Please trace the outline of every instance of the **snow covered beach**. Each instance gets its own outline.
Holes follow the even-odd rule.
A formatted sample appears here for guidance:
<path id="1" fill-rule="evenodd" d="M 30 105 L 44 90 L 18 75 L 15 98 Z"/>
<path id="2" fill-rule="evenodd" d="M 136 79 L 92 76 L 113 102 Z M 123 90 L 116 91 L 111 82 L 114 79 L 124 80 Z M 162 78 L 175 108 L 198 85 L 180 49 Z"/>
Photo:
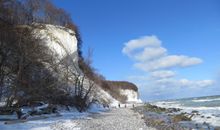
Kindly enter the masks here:
<path id="1" fill-rule="evenodd" d="M 201 124 L 197 123 L 192 120 L 188 120 L 193 113 L 187 113 L 181 114 L 182 109 L 174 108 L 165 108 L 159 107 L 152 105 L 147 106 L 147 104 L 138 104 L 140 105 L 135 104 L 135 108 L 133 108 L 133 104 L 120 104 L 120 108 L 117 106 L 111 106 L 111 108 L 105 108 L 101 105 L 95 104 L 86 112 L 81 113 L 74 109 L 70 109 L 70 111 L 64 111 L 64 108 L 60 109 L 58 115 L 54 114 L 45 114 L 38 117 L 44 117 L 39 119 L 35 120 L 36 115 L 32 118 L 27 119 L 29 120 L 10 124 L 5 124 L 6 121 L 3 119 L 16 119 L 16 115 L 8 116 L 0 116 L 0 130 L 61 130 L 163 130 L 167 129 L 168 130 L 172 129 L 177 130 L 191 130 L 191 129 L 195 130 L 200 129 L 209 130 L 219 130 L 219 127 L 213 127 L 207 124 Z"/>
<path id="2" fill-rule="evenodd" d="M 90 120 L 86 120 L 80 119 L 76 121 L 82 129 L 83 130 L 156 130 L 153 128 L 147 127 L 144 122 L 145 121 L 141 119 L 141 115 L 139 113 L 135 113 L 135 112 L 128 108 L 119 108 L 117 109 L 112 109 L 111 111 L 105 112 L 101 114 L 93 114 L 90 116 L 88 116 L 92 118 Z"/>
<path id="3" fill-rule="evenodd" d="M 30 121 L 22 123 L 10 124 L 6 124 L 5 125 L 3 121 L 0 121 L 0 129 L 3 130 L 126 130 L 155 130 L 154 128 L 148 127 L 145 124 L 140 114 L 135 112 L 129 108 L 113 108 L 109 110 L 107 108 L 105 111 L 101 111 L 97 109 L 90 112 L 81 113 L 75 112 L 61 112 L 62 116 L 58 117 L 53 117 L 34 121 Z"/>

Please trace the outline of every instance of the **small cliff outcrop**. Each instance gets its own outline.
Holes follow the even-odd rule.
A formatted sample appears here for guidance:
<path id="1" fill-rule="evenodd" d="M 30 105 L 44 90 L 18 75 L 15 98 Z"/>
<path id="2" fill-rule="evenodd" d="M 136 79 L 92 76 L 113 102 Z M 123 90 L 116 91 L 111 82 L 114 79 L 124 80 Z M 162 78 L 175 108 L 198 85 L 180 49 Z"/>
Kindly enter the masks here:
<path id="1" fill-rule="evenodd" d="M 125 81 L 106 81 L 107 83 L 107 85 L 103 86 L 103 89 L 107 91 L 115 98 L 121 102 L 126 103 L 136 103 L 134 102 L 138 103 L 142 102 L 139 98 L 138 88 L 135 84 Z"/>

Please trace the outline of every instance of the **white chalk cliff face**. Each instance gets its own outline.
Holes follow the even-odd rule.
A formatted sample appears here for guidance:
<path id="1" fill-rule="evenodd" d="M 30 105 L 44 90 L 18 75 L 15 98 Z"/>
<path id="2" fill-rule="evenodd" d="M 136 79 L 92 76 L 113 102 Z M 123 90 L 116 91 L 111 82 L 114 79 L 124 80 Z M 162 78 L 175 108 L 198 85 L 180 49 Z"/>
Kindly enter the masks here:
<path id="1" fill-rule="evenodd" d="M 135 102 L 139 103 L 143 102 L 139 99 L 139 95 L 138 92 L 130 89 L 120 89 L 121 96 L 122 95 L 128 96 L 127 97 L 127 101 L 128 103 L 131 102 L 129 103 Z"/>
<path id="2" fill-rule="evenodd" d="M 64 27 L 46 24 L 47 25 L 43 24 L 44 25 L 36 25 L 39 26 L 35 29 L 34 33 L 36 37 L 38 37 L 44 41 L 52 52 L 54 52 L 55 59 L 58 60 L 55 62 L 59 62 L 68 57 L 68 60 L 73 64 L 75 69 L 75 73 L 82 75 L 82 71 L 79 69 L 78 62 L 78 56 L 77 39 L 75 35 L 75 32 L 71 30 Z M 99 91 L 95 94 L 97 98 L 101 98 L 101 100 L 104 100 L 109 102 L 113 105 L 119 104 L 117 103 L 119 102 L 110 95 L 110 94 L 103 90 L 97 84 L 97 91 Z M 86 78 L 84 83 L 85 87 L 88 86 L 89 82 L 88 78 L 87 80 Z"/>
<path id="3" fill-rule="evenodd" d="M 50 50 L 54 52 L 54 57 L 56 57 L 57 62 L 59 62 L 65 58 L 68 57 L 69 62 L 73 62 L 72 63 L 74 66 L 76 73 L 80 73 L 81 72 L 78 66 L 78 60 L 77 43 L 77 39 L 75 35 L 75 32 L 71 30 L 64 27 L 46 24 L 42 24 L 44 25 L 38 25 L 39 27 L 35 29 L 35 31 L 34 32 L 37 37 L 39 37 L 44 40 L 47 45 L 50 49 Z"/>
<path id="4" fill-rule="evenodd" d="M 82 71 L 79 69 L 78 62 L 78 56 L 77 39 L 75 35 L 76 33 L 72 30 L 68 29 L 64 27 L 46 24 L 40 25 L 42 24 L 37 24 L 37 27 L 34 32 L 36 37 L 38 37 L 44 41 L 45 43 L 54 54 L 55 59 L 57 60 L 56 62 L 58 63 L 64 59 L 68 58 L 68 62 L 69 62 L 73 65 L 75 69 L 75 73 L 82 75 Z M 97 93 L 95 94 L 97 98 L 101 98 L 101 100 L 103 100 L 111 102 L 111 105 L 116 106 L 120 102 L 115 99 L 108 93 L 102 89 L 97 84 Z M 121 90 L 121 94 L 127 96 L 127 102 L 140 102 L 140 99 L 138 99 L 138 92 L 136 92 L 132 90 L 126 90 Z M 89 80 L 85 78 L 85 84 L 84 82 L 85 87 L 89 85 Z"/>
<path id="5" fill-rule="evenodd" d="M 61 59 L 69 55 L 75 54 L 76 55 L 72 56 L 74 62 L 77 63 L 78 59 L 77 50 L 77 39 L 75 36 L 75 32 L 69 29 L 59 26 L 49 25 L 45 25 L 45 28 L 43 29 L 38 29 L 39 33 L 44 40 L 46 40 L 46 42 L 51 50 L 55 51 L 58 55 L 58 58 Z"/>

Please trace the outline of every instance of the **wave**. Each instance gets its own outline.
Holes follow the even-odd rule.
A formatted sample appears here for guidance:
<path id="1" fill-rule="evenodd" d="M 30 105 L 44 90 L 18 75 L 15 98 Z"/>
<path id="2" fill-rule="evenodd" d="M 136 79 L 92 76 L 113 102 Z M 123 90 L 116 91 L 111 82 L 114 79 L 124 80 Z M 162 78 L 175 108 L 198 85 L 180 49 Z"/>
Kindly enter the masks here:
<path id="1" fill-rule="evenodd" d="M 186 110 L 216 110 L 220 111 L 220 107 L 208 107 L 204 106 L 200 107 L 188 107 L 183 105 L 183 104 L 176 102 L 169 102 L 163 101 L 165 102 L 162 101 L 160 102 L 151 103 L 153 104 L 161 107 L 168 108 L 178 108 Z"/>
<path id="2" fill-rule="evenodd" d="M 220 98 L 215 98 L 217 99 L 199 99 L 191 100 L 194 102 L 207 102 L 216 101 L 220 101 Z"/>
<path id="3" fill-rule="evenodd" d="M 187 106 L 183 103 L 179 101 L 162 101 L 158 102 L 155 102 L 151 104 L 156 105 L 165 108 L 178 108 L 182 109 L 181 112 L 185 112 L 190 113 L 195 110 L 196 111 L 197 111 L 202 115 L 199 115 L 193 116 L 192 120 L 198 123 L 202 123 L 206 122 L 212 125 L 213 126 L 220 126 L 220 107 L 215 107 L 197 106 L 198 107 Z M 189 100 L 187 101 L 200 102 L 204 102 L 215 101 L 220 100 L 220 98 L 215 98 L 217 99 L 197 99 L 193 101 L 194 100 Z"/>

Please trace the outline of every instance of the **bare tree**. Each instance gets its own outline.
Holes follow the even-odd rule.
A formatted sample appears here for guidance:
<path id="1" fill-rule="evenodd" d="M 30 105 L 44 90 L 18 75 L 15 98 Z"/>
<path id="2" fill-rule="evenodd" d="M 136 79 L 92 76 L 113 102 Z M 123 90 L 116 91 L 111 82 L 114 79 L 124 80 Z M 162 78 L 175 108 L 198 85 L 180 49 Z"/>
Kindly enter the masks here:
<path id="1" fill-rule="evenodd" d="M 18 106 L 33 100 L 42 100 L 54 103 L 62 104 L 63 100 L 68 101 L 67 105 L 76 105 L 80 111 L 85 110 L 89 103 L 92 90 L 95 89 L 93 80 L 96 76 L 94 70 L 91 66 L 92 61 L 91 58 L 92 50 L 85 62 L 83 60 L 80 49 L 78 53 L 83 64 L 81 69 L 84 71 L 84 75 L 75 71 L 77 69 L 75 65 L 69 61 L 67 55 L 67 60 L 63 59 L 57 62 L 54 58 L 56 57 L 54 53 L 50 51 L 41 38 L 36 38 L 33 33 L 34 27 L 31 23 L 35 22 L 39 22 L 64 26 L 71 29 L 76 32 L 76 36 L 78 40 L 78 49 L 82 44 L 79 33 L 76 26 L 72 22 L 70 15 L 63 10 L 56 7 L 48 0 L 0 0 L 0 100 L 3 96 L 7 101 L 6 107 L 12 107 L 16 101 Z M 32 26 L 19 26 L 17 25 L 28 24 Z"/>
<path id="2" fill-rule="evenodd" d="M 75 105 L 78 109 L 80 112 L 84 111 L 88 108 L 91 101 L 92 101 L 91 97 L 91 93 L 94 88 L 94 84 L 96 84 L 91 80 L 87 79 L 88 83 L 88 84 L 85 83 L 86 79 L 85 81 L 85 75 L 81 77 L 76 77 L 75 87 L 75 91 L 76 93 L 74 98 L 75 100 Z"/>

